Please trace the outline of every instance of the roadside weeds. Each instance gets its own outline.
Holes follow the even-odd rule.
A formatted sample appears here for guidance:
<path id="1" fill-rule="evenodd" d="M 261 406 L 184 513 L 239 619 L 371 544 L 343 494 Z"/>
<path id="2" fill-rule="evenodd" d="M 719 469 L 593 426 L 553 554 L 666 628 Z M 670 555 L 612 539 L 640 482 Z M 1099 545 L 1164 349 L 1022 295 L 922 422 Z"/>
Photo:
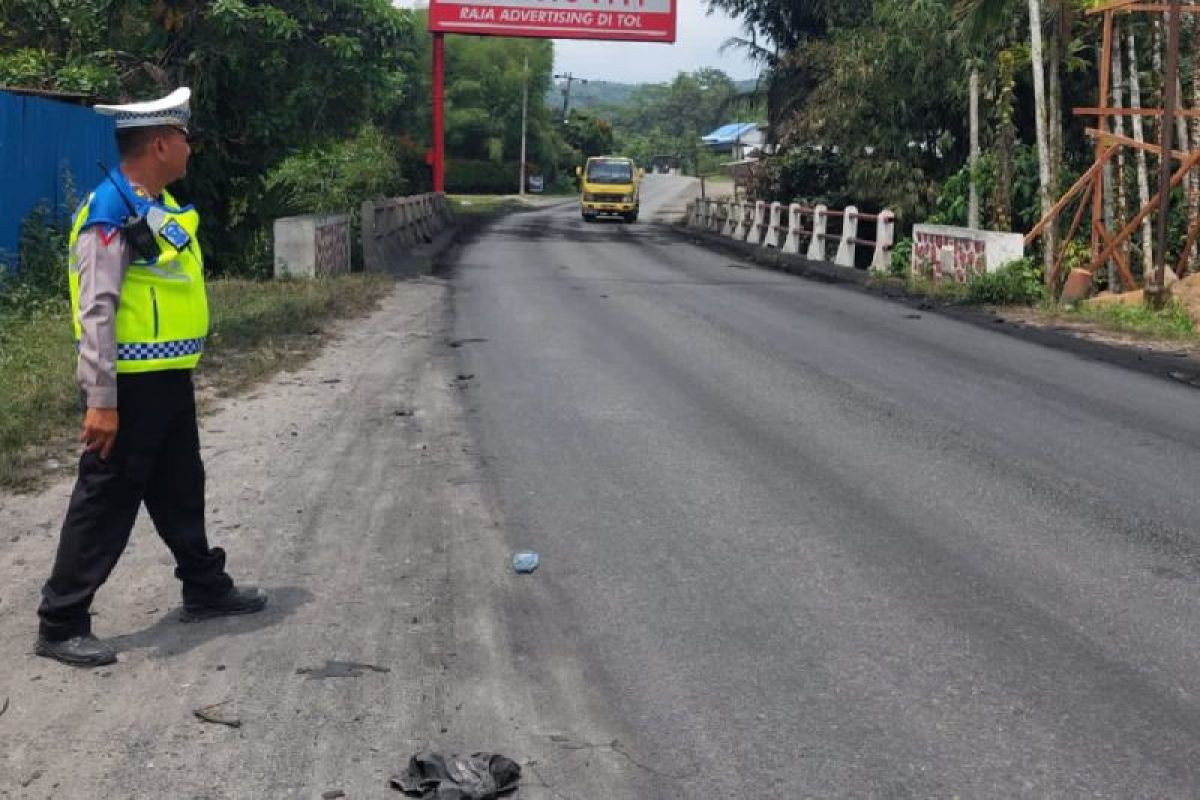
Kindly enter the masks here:
<path id="1" fill-rule="evenodd" d="M 1185 307 L 1179 301 L 1173 301 L 1160 311 L 1152 310 L 1144 305 L 1080 303 L 1061 305 L 1045 299 L 1032 303 L 998 304 L 970 302 L 964 285 L 948 282 L 935 283 L 931 281 L 890 276 L 869 276 L 866 287 L 880 290 L 885 296 L 896 297 L 897 293 L 905 297 L 935 303 L 943 307 L 966 312 L 991 314 L 1005 319 L 1062 331 L 1069 331 L 1077 335 L 1113 344 L 1167 348 L 1172 350 L 1189 349 L 1200 355 L 1200 333 Z"/>
<path id="2" fill-rule="evenodd" d="M 213 328 L 196 378 L 204 410 L 207 397 L 227 397 L 244 391 L 282 370 L 293 369 L 313 357 L 325 342 L 329 322 L 361 316 L 374 309 L 395 281 L 380 275 L 357 274 L 328 279 L 285 281 L 213 280 L 208 285 Z M 63 303 L 47 305 L 27 314 L 0 316 L 0 423 L 0 490 L 34 491 L 48 478 L 73 466 L 79 448 L 74 439 L 82 405 L 74 379 L 75 362 L 68 307 Z"/>

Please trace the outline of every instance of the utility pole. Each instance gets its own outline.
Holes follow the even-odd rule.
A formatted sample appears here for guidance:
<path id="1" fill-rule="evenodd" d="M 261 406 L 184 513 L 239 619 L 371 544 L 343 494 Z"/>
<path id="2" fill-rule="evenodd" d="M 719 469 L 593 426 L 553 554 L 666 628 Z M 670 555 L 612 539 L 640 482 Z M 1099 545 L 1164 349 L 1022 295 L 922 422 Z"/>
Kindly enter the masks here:
<path id="1" fill-rule="evenodd" d="M 571 86 L 574 81 L 578 81 L 585 86 L 589 81 L 586 79 L 575 78 L 572 73 L 567 72 L 560 74 L 556 74 L 552 77 L 565 81 L 565 88 L 562 90 L 564 99 L 562 113 L 562 119 L 563 123 L 568 122 L 568 111 Z"/>
<path id="2" fill-rule="evenodd" d="M 524 196 L 526 192 L 526 177 L 525 172 L 526 166 L 527 142 L 526 144 L 527 130 L 528 92 L 529 74 L 529 68 L 528 55 L 526 54 L 524 60 L 522 114 L 519 177 L 519 195 Z"/>

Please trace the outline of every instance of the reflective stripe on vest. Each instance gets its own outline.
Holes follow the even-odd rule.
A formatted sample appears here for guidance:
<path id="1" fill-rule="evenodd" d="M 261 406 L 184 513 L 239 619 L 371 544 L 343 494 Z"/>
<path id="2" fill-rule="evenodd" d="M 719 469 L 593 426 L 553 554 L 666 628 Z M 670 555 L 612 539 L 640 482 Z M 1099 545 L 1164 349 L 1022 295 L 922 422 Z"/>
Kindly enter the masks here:
<path id="1" fill-rule="evenodd" d="M 205 339 L 190 339 L 173 341 L 122 344 L 118 342 L 117 351 L 117 359 L 124 361 L 142 361 L 166 359 L 172 359 L 184 356 L 198 355 L 202 353 Z"/>

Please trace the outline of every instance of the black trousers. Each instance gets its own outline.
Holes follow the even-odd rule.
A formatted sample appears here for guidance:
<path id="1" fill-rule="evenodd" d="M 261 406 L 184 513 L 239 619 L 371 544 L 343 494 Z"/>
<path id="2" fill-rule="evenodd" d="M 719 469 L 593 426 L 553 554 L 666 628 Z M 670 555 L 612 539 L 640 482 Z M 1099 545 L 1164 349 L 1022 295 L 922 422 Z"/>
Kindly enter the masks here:
<path id="1" fill-rule="evenodd" d="M 44 587 L 39 613 L 41 636 L 55 641 L 90 633 L 89 608 L 98 589 L 105 583 L 127 545 L 140 505 L 144 502 L 158 533 L 176 558 L 176 577 L 182 581 L 184 602 L 200 602 L 226 594 L 234 584 L 225 571 L 225 553 L 219 548 L 209 548 L 204 521 L 204 470 L 200 455 L 193 386 L 190 369 L 118 375 L 118 436 L 107 461 L 92 452 L 81 456 L 77 481 L 70 499 L 51 576 Z"/>

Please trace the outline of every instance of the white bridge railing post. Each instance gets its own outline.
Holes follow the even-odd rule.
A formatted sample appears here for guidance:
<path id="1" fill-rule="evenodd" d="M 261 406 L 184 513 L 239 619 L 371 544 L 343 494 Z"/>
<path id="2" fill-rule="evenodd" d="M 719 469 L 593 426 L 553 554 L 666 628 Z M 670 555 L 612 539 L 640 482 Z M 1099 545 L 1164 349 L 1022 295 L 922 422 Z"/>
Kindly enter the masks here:
<path id="1" fill-rule="evenodd" d="M 782 223 L 782 213 L 783 205 L 778 202 L 771 202 L 769 210 L 769 223 L 764 237 L 762 241 L 762 247 L 778 249 L 780 246 L 780 238 Z"/>
<path id="2" fill-rule="evenodd" d="M 753 222 L 747 234 L 745 241 L 758 246 L 762 241 L 764 233 L 766 205 L 765 201 L 758 200 L 754 202 L 753 211 Z"/>
<path id="3" fill-rule="evenodd" d="M 895 226 L 895 214 L 888 209 L 884 209 L 879 213 L 876 224 L 876 243 L 870 269 L 877 272 L 886 272 L 890 269 L 892 250 L 894 244 Z"/>
<path id="4" fill-rule="evenodd" d="M 838 250 L 834 262 L 839 265 L 853 268 L 855 261 L 856 244 L 858 221 L 858 209 L 853 206 L 849 206 L 843 211 L 842 232 Z"/>
<path id="5" fill-rule="evenodd" d="M 736 223 L 732 232 L 732 238 L 744 241 L 747 233 L 747 224 L 748 204 L 744 201 L 739 201 L 734 204 L 735 208 Z"/>
<path id="6" fill-rule="evenodd" d="M 791 203 L 788 208 L 788 213 L 789 219 L 786 239 L 782 248 L 785 253 L 795 254 L 799 254 L 800 250 L 800 240 L 803 232 L 802 225 L 803 216 L 802 207 L 796 203 Z"/>
<path id="7" fill-rule="evenodd" d="M 816 261 L 822 261 L 826 260 L 825 238 L 828 218 L 827 208 L 824 204 L 820 204 L 815 207 L 812 239 L 809 244 L 807 258 Z"/>

